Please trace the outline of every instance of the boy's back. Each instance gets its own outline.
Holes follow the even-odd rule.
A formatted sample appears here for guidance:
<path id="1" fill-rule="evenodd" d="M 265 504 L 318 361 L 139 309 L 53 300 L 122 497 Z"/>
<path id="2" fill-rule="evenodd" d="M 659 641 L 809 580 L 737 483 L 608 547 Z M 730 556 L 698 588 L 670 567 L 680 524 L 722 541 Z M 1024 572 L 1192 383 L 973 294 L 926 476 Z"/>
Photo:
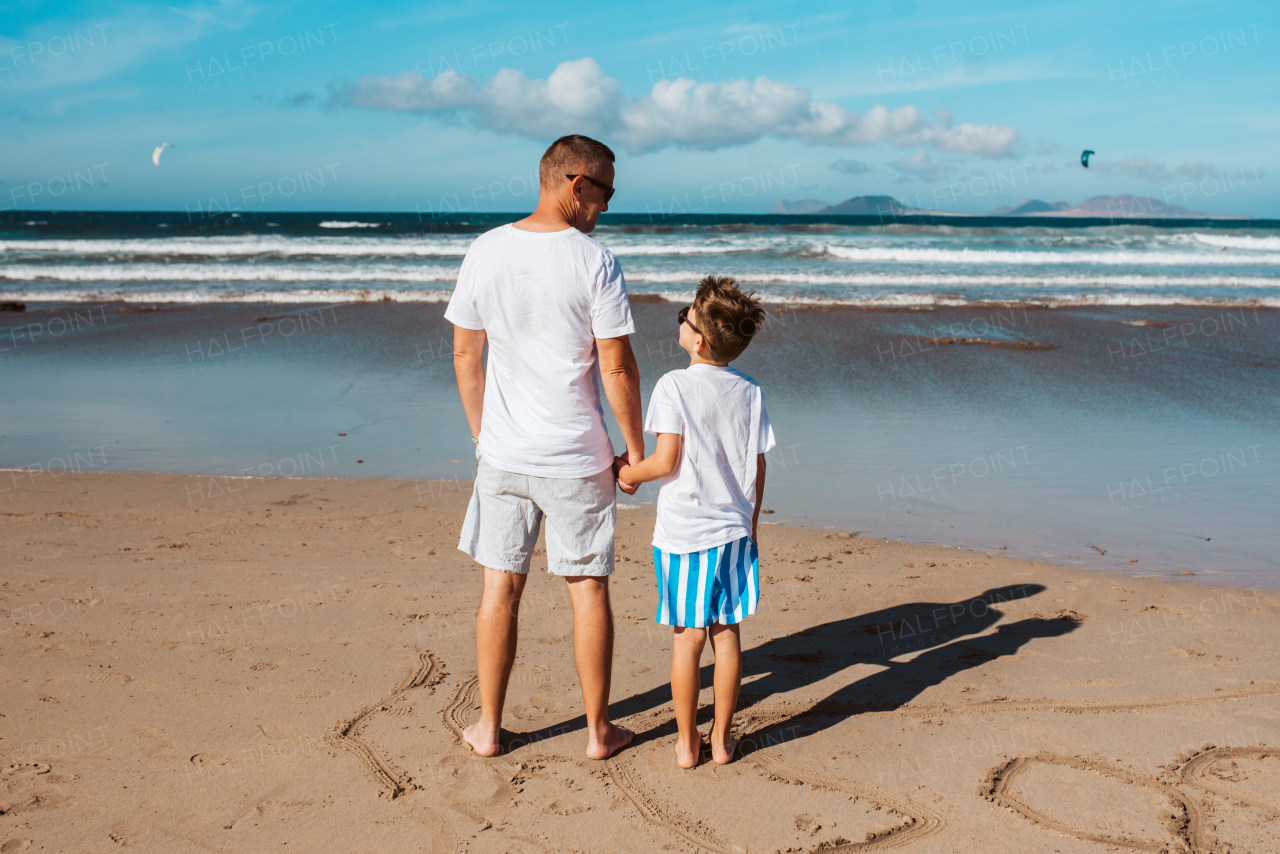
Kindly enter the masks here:
<path id="1" fill-rule="evenodd" d="M 667 552 L 686 554 L 720 546 L 751 535 L 755 500 L 757 456 L 775 446 L 773 434 L 758 383 L 731 366 L 693 364 L 689 368 L 670 372 L 660 379 L 651 398 L 645 429 L 651 434 L 674 433 L 682 435 L 682 451 L 679 467 L 661 483 L 653 545 Z"/>

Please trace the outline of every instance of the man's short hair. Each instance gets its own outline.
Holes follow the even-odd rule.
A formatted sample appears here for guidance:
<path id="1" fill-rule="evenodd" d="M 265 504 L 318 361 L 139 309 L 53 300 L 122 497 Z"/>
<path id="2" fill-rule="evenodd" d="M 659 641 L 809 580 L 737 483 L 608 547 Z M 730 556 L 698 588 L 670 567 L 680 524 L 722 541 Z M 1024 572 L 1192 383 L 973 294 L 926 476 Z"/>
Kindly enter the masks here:
<path id="1" fill-rule="evenodd" d="M 754 292 L 742 292 L 733 277 L 721 276 L 707 276 L 699 284 L 693 304 L 698 326 L 717 360 L 728 362 L 738 357 L 747 348 L 753 337 L 763 326 L 766 314 Z"/>
<path id="2" fill-rule="evenodd" d="M 565 174 L 584 174 L 598 179 L 608 164 L 615 162 L 614 152 L 601 142 L 582 135 L 573 134 L 561 137 L 551 144 L 541 158 L 539 174 L 541 186 L 550 188 L 565 180 Z"/>

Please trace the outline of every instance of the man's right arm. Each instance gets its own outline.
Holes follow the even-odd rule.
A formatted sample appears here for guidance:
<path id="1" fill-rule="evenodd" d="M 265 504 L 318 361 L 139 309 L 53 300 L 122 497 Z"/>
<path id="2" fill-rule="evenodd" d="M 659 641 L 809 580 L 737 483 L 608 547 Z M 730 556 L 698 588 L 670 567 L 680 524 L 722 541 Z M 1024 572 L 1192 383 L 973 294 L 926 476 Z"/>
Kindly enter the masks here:
<path id="1" fill-rule="evenodd" d="M 453 353 L 455 370 L 460 396 L 473 438 L 478 437 L 481 430 L 485 385 L 483 355 L 487 337 L 485 330 L 474 330 L 455 325 Z"/>
<path id="2" fill-rule="evenodd" d="M 635 465 L 644 460 L 645 450 L 638 365 L 629 341 L 629 335 L 615 338 L 596 339 L 596 343 L 602 384 L 611 408 L 621 430 L 626 447 L 626 456 L 628 464 Z M 634 494 L 639 485 L 624 484 L 620 487 L 628 494 Z"/>

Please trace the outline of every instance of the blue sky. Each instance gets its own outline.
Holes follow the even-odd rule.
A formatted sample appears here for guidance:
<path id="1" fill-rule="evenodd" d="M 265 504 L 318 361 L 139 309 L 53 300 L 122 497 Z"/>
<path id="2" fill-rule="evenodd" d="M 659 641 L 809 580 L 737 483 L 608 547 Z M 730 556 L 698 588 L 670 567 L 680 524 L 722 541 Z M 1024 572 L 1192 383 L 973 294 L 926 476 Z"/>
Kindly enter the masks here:
<path id="1" fill-rule="evenodd" d="M 208 208 L 211 198 L 243 210 L 410 211 L 532 209 L 538 158 L 553 137 L 573 130 L 599 135 L 619 153 L 614 212 L 767 212 L 779 199 L 837 200 L 882 193 L 924 208 L 976 212 L 1033 198 L 1074 203 L 1095 195 L 1132 193 L 1206 212 L 1280 217 L 1280 5 L 1265 2 L 977 3 L 877 0 L 847 3 L 628 4 L 520 3 L 215 3 L 171 5 L 0 3 L 0 209 L 176 210 Z M 174 144 L 155 168 L 150 151 L 164 141 Z M 1088 171 L 1077 162 L 1083 148 L 1097 152 Z"/>

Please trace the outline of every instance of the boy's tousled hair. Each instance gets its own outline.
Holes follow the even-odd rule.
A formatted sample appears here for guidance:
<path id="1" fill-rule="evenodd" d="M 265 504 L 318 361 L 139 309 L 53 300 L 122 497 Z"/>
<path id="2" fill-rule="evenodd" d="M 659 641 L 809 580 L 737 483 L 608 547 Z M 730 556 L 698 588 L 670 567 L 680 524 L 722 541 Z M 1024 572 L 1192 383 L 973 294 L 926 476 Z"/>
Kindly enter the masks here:
<path id="1" fill-rule="evenodd" d="M 728 362 L 737 358 L 747 348 L 753 337 L 764 325 L 766 314 L 754 292 L 744 292 L 739 289 L 734 278 L 726 276 L 707 276 L 699 284 L 693 304 L 699 327 L 716 359 Z"/>
<path id="2" fill-rule="evenodd" d="M 565 180 L 565 174 L 587 174 L 597 178 L 607 165 L 615 162 L 614 152 L 601 142 L 585 136 L 575 134 L 561 137 L 549 146 L 540 161 L 539 178 L 541 187 L 552 188 Z"/>

